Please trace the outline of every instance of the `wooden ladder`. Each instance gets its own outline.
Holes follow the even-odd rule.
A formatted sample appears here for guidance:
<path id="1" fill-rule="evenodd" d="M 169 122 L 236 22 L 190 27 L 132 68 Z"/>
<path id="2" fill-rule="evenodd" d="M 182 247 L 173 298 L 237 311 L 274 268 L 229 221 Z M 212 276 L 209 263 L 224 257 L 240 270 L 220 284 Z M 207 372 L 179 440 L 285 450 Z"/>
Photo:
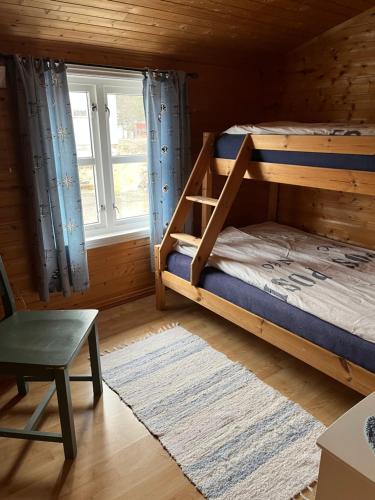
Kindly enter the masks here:
<path id="1" fill-rule="evenodd" d="M 233 165 L 231 172 L 226 181 L 218 199 L 200 195 L 204 178 L 209 174 L 214 150 L 215 134 L 209 133 L 204 136 L 203 147 L 198 157 L 160 246 L 157 265 L 159 272 L 165 269 L 167 256 L 172 250 L 176 240 L 195 246 L 197 250 L 191 264 L 190 283 L 195 286 L 198 284 L 200 274 L 210 254 L 236 196 L 249 163 L 253 147 L 252 136 L 246 135 Z M 187 218 L 192 203 L 198 203 L 210 207 L 214 207 L 201 238 L 181 232 Z"/>

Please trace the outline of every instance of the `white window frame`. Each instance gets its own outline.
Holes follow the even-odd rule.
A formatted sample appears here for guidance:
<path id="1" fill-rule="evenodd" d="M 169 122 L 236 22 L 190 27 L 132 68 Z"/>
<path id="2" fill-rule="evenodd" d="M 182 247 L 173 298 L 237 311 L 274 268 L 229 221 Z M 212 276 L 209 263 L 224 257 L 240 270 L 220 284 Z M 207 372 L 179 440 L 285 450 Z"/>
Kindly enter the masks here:
<path id="1" fill-rule="evenodd" d="M 147 161 L 147 155 L 112 156 L 110 135 L 109 118 L 110 111 L 107 100 L 107 95 L 125 91 L 127 95 L 140 95 L 139 90 L 142 79 L 142 73 L 135 72 L 68 65 L 68 72 L 69 91 L 83 91 L 88 93 L 91 103 L 89 107 L 91 134 L 94 159 L 94 168 L 98 209 L 98 223 L 85 224 L 85 233 L 88 246 L 99 246 L 137 237 L 145 237 L 149 235 L 149 214 L 121 219 L 116 219 L 116 209 L 112 165 L 116 163 L 125 163 Z M 92 164 L 93 160 L 78 158 L 78 165 Z"/>

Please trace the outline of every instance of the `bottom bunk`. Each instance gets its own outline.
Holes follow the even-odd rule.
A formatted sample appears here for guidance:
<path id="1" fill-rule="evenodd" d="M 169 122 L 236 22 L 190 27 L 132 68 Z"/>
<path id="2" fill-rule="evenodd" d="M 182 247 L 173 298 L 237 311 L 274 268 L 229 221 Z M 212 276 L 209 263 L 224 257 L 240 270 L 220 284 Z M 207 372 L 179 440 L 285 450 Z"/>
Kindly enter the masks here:
<path id="1" fill-rule="evenodd" d="M 372 336 L 371 300 L 368 305 L 370 310 L 367 325 L 370 334 L 366 339 L 339 326 L 326 321 L 267 292 L 219 269 L 209 266 L 204 269 L 197 288 L 189 283 L 191 256 L 174 251 L 168 255 L 167 270 L 158 275 L 162 284 L 193 300 L 309 364 L 365 395 L 375 390 L 375 342 L 367 340 Z M 358 267 L 367 264 L 363 262 L 351 269 L 344 266 L 344 273 L 348 276 L 358 274 Z M 212 260 L 216 268 L 218 260 L 214 250 Z M 371 273 L 366 272 L 370 288 L 372 281 Z M 340 295 L 337 299 L 337 308 L 342 307 Z M 322 296 L 322 308 L 326 297 Z M 228 266 L 228 261 L 224 259 L 225 266 Z M 354 258 L 360 254 L 354 252 Z M 230 266 L 230 274 L 234 274 Z M 321 239 L 328 242 L 332 240 Z"/>

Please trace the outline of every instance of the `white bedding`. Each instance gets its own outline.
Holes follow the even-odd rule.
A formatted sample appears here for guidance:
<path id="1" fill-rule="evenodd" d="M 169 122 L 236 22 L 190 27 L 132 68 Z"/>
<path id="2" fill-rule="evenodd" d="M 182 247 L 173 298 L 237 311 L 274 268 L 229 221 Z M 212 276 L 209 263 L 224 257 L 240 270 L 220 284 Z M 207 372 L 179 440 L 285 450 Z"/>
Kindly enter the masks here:
<path id="1" fill-rule="evenodd" d="M 310 234 L 290 227 L 272 223 L 266 223 L 247 227 L 240 230 L 230 226 L 221 232 L 209 260 L 210 265 L 265 291 L 272 295 L 368 341 L 375 343 L 375 252 Z M 179 252 L 191 256 L 195 254 L 196 248 L 179 242 L 176 247 Z"/>
<path id="2" fill-rule="evenodd" d="M 338 123 L 313 123 L 291 122 L 278 121 L 274 122 L 255 124 L 235 125 L 226 130 L 224 133 L 231 134 L 245 134 L 268 135 L 272 134 L 279 135 L 356 135 L 371 136 L 375 135 L 375 124 L 360 124 Z"/>

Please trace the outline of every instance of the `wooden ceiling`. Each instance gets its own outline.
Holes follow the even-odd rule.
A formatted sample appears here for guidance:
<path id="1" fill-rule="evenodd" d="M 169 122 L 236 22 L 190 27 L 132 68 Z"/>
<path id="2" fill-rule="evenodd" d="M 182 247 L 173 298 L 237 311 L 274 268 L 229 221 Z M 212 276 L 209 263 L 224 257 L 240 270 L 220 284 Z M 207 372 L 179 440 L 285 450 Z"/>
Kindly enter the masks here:
<path id="1" fill-rule="evenodd" d="M 219 64 L 229 60 L 244 61 L 250 57 L 287 52 L 319 34 L 373 6 L 375 0 L 64 0 L 0 0 L 0 40 L 18 37 L 25 39 L 31 38 L 35 41 L 58 41 L 71 44 L 83 44 L 174 58 Z"/>

